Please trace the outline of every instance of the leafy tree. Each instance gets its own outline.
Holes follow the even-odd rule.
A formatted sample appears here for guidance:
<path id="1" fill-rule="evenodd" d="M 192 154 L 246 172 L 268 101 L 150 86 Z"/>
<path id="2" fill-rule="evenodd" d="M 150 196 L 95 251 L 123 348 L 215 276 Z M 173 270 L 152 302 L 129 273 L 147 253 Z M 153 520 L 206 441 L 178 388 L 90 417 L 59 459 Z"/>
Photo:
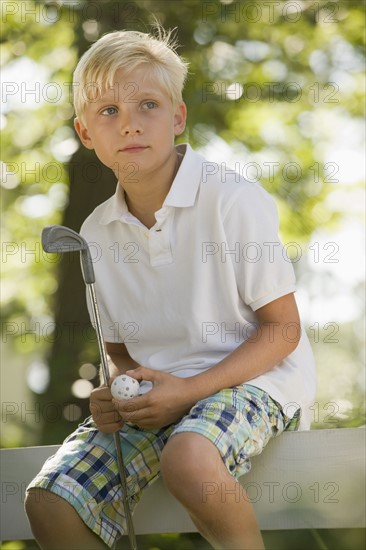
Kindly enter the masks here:
<path id="1" fill-rule="evenodd" d="M 3 386 L 14 396 L 12 382 L 27 377 L 36 393 L 27 398 L 28 409 L 34 401 L 39 411 L 35 422 L 25 421 L 18 403 L 6 424 L 4 445 L 59 443 L 88 412 L 88 401 L 73 384 L 84 377 L 83 392 L 89 389 L 85 379 L 98 384 L 94 369 L 80 366 L 98 362 L 97 348 L 85 306 L 85 292 L 77 257 L 69 254 L 60 261 L 40 249 L 40 231 L 45 224 L 62 223 L 76 230 L 94 207 L 113 193 L 116 183 L 113 173 L 101 165 L 93 153 L 80 147 L 73 131 L 73 109 L 70 101 L 72 72 L 80 55 L 101 35 L 115 29 L 149 30 L 155 17 L 167 28 L 176 28 L 179 51 L 190 63 L 190 74 L 184 96 L 189 109 L 187 129 L 182 139 L 212 155 L 212 144 L 248 178 L 257 179 L 275 196 L 281 215 L 283 240 L 305 246 L 318 227 L 334 231 L 348 213 L 338 204 L 330 208 L 341 166 L 325 158 L 326 143 L 333 137 L 327 126 L 351 122 L 359 129 L 364 111 L 363 76 L 364 64 L 363 1 L 309 0 L 294 2 L 175 0 L 121 0 L 94 2 L 2 1 L 2 26 L 1 61 L 3 69 L 2 93 L 4 102 L 2 150 L 2 240 L 3 294 L 2 323 L 5 348 L 2 370 Z M 343 338 L 335 347 L 317 346 L 318 357 L 327 364 L 326 377 L 340 360 L 354 364 L 349 391 L 355 409 L 334 425 L 359 425 L 361 413 L 359 357 L 361 344 L 356 318 L 342 327 Z M 299 276 L 309 281 L 314 276 L 304 262 L 294 264 Z M 361 181 L 351 181 L 346 190 L 357 198 Z M 326 286 L 332 285 L 332 271 L 321 273 Z M 319 341 L 327 337 L 324 328 Z M 326 427 L 319 421 L 315 427 Z"/>

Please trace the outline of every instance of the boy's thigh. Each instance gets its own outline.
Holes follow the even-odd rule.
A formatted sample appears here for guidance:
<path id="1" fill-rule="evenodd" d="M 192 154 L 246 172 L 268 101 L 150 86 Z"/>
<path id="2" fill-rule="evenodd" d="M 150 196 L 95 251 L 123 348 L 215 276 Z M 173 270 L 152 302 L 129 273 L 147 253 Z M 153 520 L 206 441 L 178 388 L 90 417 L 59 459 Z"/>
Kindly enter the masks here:
<path id="1" fill-rule="evenodd" d="M 278 435 L 290 425 L 291 421 L 283 412 L 282 407 L 264 391 L 248 384 L 243 384 L 219 392 L 198 402 L 184 418 L 174 428 L 170 437 L 171 441 L 177 434 L 190 432 L 202 435 L 215 445 L 229 473 L 238 478 L 248 472 L 251 467 L 250 458 L 261 453 L 271 438 Z"/>
<path id="2" fill-rule="evenodd" d="M 47 499 L 65 499 L 76 511 L 89 528 L 101 537 L 107 545 L 112 546 L 118 538 L 126 532 L 126 517 L 123 505 L 123 498 L 118 469 L 114 439 L 112 434 L 106 434 L 99 431 L 90 417 L 76 429 L 65 441 L 56 454 L 48 459 L 39 473 L 28 486 L 28 490 L 32 487 L 47 490 Z M 125 465 L 129 501 L 132 511 L 140 499 L 142 490 L 149 486 L 160 474 L 160 457 L 172 428 L 148 432 L 126 425 L 119 433 Z"/>

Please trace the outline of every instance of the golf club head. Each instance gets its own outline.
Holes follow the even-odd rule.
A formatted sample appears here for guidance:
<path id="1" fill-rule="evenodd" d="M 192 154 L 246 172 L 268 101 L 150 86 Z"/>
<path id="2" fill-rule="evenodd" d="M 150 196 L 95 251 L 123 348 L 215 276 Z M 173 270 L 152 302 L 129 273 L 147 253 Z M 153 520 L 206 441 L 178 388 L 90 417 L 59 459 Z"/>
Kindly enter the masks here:
<path id="1" fill-rule="evenodd" d="M 87 249 L 87 243 L 80 235 L 71 229 L 60 225 L 51 225 L 44 228 L 42 232 L 42 246 L 45 252 L 64 253 L 74 251 L 81 251 Z"/>
<path id="2" fill-rule="evenodd" d="M 81 253 L 81 265 L 85 284 L 91 284 L 95 282 L 95 276 L 91 257 L 88 245 L 84 238 L 72 229 L 61 225 L 53 225 L 51 226 L 47 226 L 43 229 L 41 238 L 42 242 L 42 247 L 45 252 L 62 254 L 64 253 L 76 251 Z"/>

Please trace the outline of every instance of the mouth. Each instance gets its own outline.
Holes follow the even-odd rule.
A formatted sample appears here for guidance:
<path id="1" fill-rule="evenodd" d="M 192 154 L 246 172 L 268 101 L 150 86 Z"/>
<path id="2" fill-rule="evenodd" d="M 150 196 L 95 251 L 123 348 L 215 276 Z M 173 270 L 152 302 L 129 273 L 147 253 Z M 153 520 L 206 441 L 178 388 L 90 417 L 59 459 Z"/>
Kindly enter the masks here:
<path id="1" fill-rule="evenodd" d="M 147 149 L 149 147 L 139 144 L 131 144 L 124 147 L 119 150 L 121 152 L 132 153 L 136 153 L 141 152 Z"/>

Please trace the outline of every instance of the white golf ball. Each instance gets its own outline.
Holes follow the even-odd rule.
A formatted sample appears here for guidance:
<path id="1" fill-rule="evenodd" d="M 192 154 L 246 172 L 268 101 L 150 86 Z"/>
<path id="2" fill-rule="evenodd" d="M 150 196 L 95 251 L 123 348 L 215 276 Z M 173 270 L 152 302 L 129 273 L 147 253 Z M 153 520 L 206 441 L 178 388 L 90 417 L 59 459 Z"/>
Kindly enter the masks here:
<path id="1" fill-rule="evenodd" d="M 118 400 L 124 400 L 132 398 L 139 394 L 140 385 L 137 380 L 127 375 L 121 375 L 116 377 L 112 383 L 111 388 L 111 392 L 113 397 Z"/>

